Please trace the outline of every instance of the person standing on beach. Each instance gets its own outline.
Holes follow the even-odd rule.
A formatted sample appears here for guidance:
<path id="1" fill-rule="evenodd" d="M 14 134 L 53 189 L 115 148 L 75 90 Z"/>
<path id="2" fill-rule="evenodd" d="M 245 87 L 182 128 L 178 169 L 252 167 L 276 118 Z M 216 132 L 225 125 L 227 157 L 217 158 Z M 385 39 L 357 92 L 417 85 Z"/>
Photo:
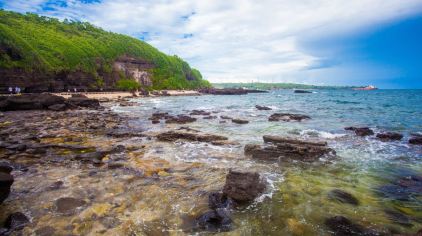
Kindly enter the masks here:
<path id="1" fill-rule="evenodd" d="M 17 85 L 15 88 L 15 94 L 19 94 L 19 87 Z"/>
<path id="2" fill-rule="evenodd" d="M 8 90 L 10 94 L 13 94 L 13 88 L 11 87 L 9 87 Z"/>

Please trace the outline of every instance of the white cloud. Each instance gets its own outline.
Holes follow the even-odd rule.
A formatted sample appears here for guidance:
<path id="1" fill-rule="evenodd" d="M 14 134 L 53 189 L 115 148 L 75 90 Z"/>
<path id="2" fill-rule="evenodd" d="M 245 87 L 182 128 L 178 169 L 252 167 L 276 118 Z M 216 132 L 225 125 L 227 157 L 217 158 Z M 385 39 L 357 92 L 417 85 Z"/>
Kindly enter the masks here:
<path id="1" fill-rule="evenodd" d="M 318 79 L 313 80 L 308 77 L 314 73 L 305 70 L 320 62 L 321 58 L 311 55 L 300 46 L 299 42 L 304 39 L 332 36 L 351 33 L 408 16 L 422 10 L 422 0 L 258 0 L 219 0 L 207 1 L 185 0 L 104 0 L 98 3 L 84 4 L 76 0 L 68 0 L 66 8 L 58 7 L 54 10 L 43 11 L 40 5 L 49 1 L 38 0 L 34 1 L 17 0 L 4 3 L 6 9 L 22 11 L 31 11 L 63 18 L 70 17 L 89 21 L 108 30 L 138 36 L 145 32 L 149 32 L 148 42 L 166 53 L 179 55 L 203 73 L 204 77 L 214 82 L 227 81 L 247 81 L 259 79 L 263 81 L 315 82 L 319 83 Z M 192 34 L 193 37 L 182 38 L 186 34 Z"/>

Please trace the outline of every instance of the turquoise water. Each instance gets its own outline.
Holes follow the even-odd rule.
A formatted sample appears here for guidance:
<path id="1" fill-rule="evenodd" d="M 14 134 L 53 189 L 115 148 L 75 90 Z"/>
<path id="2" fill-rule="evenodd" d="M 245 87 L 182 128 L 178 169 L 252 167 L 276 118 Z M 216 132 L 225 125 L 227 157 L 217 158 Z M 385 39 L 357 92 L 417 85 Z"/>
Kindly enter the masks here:
<path id="1" fill-rule="evenodd" d="M 400 199 L 393 194 L 385 194 L 386 187 L 408 176 L 422 176 L 422 146 L 408 145 L 408 140 L 412 133 L 422 134 L 422 90 L 387 90 L 365 91 L 341 90 L 318 90 L 311 94 L 295 94 L 290 90 L 280 90 L 262 94 L 252 94 L 237 96 L 160 97 L 134 99 L 140 106 L 124 107 L 114 106 L 113 110 L 133 116 L 135 125 L 153 133 L 185 126 L 205 132 L 227 136 L 232 141 L 236 141 L 240 145 L 219 146 L 197 143 L 177 142 L 166 147 L 156 143 L 156 148 L 161 150 L 161 158 L 171 161 L 190 163 L 198 162 L 223 171 L 229 168 L 256 171 L 268 179 L 269 190 L 250 207 L 236 211 L 233 216 L 235 224 L 233 231 L 226 234 L 283 235 L 327 235 L 331 231 L 323 224 L 326 218 L 336 215 L 342 215 L 361 225 L 384 233 L 395 232 L 415 232 L 422 227 L 422 195 L 412 193 L 406 200 Z M 262 143 L 262 136 L 267 134 L 323 139 L 337 152 L 337 158 L 329 163 L 322 161 L 310 164 L 296 163 L 268 163 L 250 159 L 243 154 L 243 145 L 250 143 Z M 168 112 L 172 114 L 186 114 L 195 109 L 209 111 L 218 117 L 222 115 L 249 120 L 249 124 L 240 125 L 229 122 L 221 123 L 221 119 L 202 119 L 200 115 L 197 122 L 185 125 L 168 125 L 164 124 L 152 125 L 148 119 L 153 112 Z M 373 137 L 358 137 L 343 128 L 347 126 L 368 126 L 376 132 L 389 131 L 401 132 L 405 137 L 400 141 L 382 142 Z M 361 203 L 358 207 L 331 201 L 327 197 L 328 192 L 334 188 L 341 189 L 354 195 Z M 268 122 L 268 116 L 276 112 L 285 112 L 309 115 L 311 120 L 300 122 Z M 406 224 L 388 215 L 386 211 L 398 212 L 406 217 Z M 262 105 L 272 107 L 272 111 L 258 111 L 254 105 Z M 211 181 L 206 183 L 211 188 L 214 183 Z"/>

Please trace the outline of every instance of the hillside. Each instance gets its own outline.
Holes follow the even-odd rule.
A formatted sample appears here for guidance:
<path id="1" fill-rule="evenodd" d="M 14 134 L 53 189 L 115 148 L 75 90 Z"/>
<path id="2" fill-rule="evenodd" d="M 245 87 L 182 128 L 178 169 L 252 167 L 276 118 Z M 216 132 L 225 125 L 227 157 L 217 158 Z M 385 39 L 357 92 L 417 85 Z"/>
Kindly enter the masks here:
<path id="1" fill-rule="evenodd" d="M 135 80 L 148 89 L 191 89 L 210 86 L 209 81 L 203 80 L 199 71 L 191 68 L 186 62 L 176 56 L 168 56 L 150 45 L 140 40 L 124 35 L 105 31 L 88 23 L 66 21 L 62 22 L 57 19 L 31 14 L 22 14 L 0 10 L 0 90 L 4 91 L 9 86 L 20 86 L 28 92 L 59 91 L 76 88 L 86 90 L 111 90 L 116 89 L 118 80 Z"/>
<path id="2" fill-rule="evenodd" d="M 238 88 L 257 89 L 261 90 L 282 89 L 343 89 L 352 88 L 354 87 L 346 86 L 320 86 L 303 84 L 287 83 L 213 83 L 213 86 L 217 88 Z"/>

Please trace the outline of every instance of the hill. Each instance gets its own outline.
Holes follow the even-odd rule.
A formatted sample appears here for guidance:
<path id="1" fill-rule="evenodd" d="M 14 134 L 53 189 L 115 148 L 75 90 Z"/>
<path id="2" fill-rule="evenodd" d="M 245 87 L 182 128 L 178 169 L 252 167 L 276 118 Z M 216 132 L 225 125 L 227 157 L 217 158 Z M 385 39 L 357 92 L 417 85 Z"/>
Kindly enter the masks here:
<path id="1" fill-rule="evenodd" d="M 210 86 L 209 81 L 203 80 L 199 71 L 191 68 L 188 64 L 179 57 L 166 55 L 150 45 L 140 40 L 124 35 L 105 31 L 86 22 L 60 21 L 56 19 L 29 13 L 23 14 L 8 11 L 0 10 L 0 90 L 4 90 L 10 86 L 20 86 L 28 92 L 58 91 L 76 88 L 86 90 L 112 90 L 117 88 L 117 81 L 123 81 L 134 80 L 147 89 L 190 89 L 206 87 Z"/>
<path id="2" fill-rule="evenodd" d="M 308 85 L 304 84 L 286 83 L 213 83 L 212 85 L 217 88 L 238 88 L 255 89 L 262 90 L 283 89 L 345 89 L 352 88 L 354 87 L 346 86 L 324 86 Z"/>

